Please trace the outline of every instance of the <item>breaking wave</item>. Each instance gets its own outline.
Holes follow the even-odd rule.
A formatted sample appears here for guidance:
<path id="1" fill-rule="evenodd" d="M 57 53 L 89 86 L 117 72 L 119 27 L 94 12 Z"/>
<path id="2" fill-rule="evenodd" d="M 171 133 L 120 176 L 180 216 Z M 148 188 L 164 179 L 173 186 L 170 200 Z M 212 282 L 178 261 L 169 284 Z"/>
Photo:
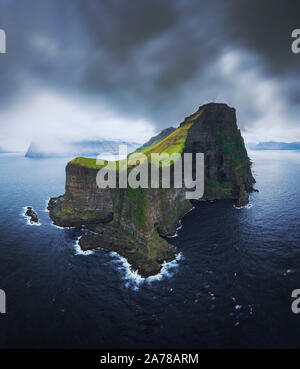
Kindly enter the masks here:
<path id="1" fill-rule="evenodd" d="M 253 204 L 249 203 L 249 204 L 239 207 L 235 205 L 233 205 L 234 208 L 238 210 L 242 209 L 246 208 L 244 209 L 249 209 L 253 207 Z"/>
<path id="2" fill-rule="evenodd" d="M 86 256 L 89 255 L 94 254 L 94 250 L 85 250 L 87 251 L 82 250 L 79 244 L 79 241 L 82 236 L 80 235 L 75 241 L 74 247 L 75 249 L 75 254 L 78 255 L 82 255 Z"/>
<path id="3" fill-rule="evenodd" d="M 132 267 L 125 257 L 120 256 L 118 253 L 111 251 L 110 255 L 114 257 L 119 261 L 121 265 L 117 269 L 123 272 L 125 271 L 125 275 L 123 279 L 126 280 L 125 286 L 134 290 L 138 290 L 141 284 L 146 283 L 150 284 L 155 281 L 159 281 L 165 278 L 173 277 L 173 273 L 171 271 L 179 266 L 179 261 L 183 259 L 182 252 L 178 253 L 176 257 L 173 261 L 169 262 L 163 262 L 161 271 L 157 274 L 146 278 L 141 276 L 137 271 L 132 270 Z"/>

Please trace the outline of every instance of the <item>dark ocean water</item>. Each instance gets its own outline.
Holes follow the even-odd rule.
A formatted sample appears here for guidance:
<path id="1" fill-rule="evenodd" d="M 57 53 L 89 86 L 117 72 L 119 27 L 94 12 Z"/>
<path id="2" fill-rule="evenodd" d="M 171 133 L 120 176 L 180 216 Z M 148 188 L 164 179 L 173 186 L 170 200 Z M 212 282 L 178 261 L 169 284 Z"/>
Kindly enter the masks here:
<path id="1" fill-rule="evenodd" d="M 76 241 L 83 232 L 79 229 L 59 229 L 52 225 L 45 210 L 47 198 L 64 193 L 66 159 L 48 159 L 34 160 L 12 155 L 0 155 L 0 288 L 7 292 L 7 314 L 0 314 L 0 347 L 42 348 L 161 348 L 300 347 L 300 315 L 291 313 L 291 291 L 300 287 L 300 152 L 269 152 L 249 152 L 254 163 L 253 170 L 259 192 L 251 195 L 252 207 L 237 210 L 231 201 L 202 202 L 182 219 L 182 229 L 178 231 L 178 236 L 169 240 L 181 251 L 181 259 L 171 264 L 159 278 L 145 281 L 133 279 L 119 257 L 101 249 L 86 255 L 76 252 Z M 22 215 L 23 207 L 31 204 L 40 216 L 41 226 L 30 226 Z"/>

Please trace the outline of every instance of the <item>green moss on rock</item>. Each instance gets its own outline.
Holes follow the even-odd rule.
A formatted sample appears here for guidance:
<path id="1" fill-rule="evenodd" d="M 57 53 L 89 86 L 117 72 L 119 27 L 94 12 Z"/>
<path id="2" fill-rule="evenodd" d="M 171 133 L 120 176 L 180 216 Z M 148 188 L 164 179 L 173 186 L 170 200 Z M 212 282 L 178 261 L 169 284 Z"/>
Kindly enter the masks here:
<path id="1" fill-rule="evenodd" d="M 245 148 L 244 141 L 241 135 L 232 137 L 233 136 L 227 136 L 221 133 L 217 133 L 217 136 L 216 134 L 218 144 L 222 146 L 225 152 L 230 158 L 233 167 L 236 168 L 243 165 L 244 164 L 247 157 L 245 158 Z"/>
<path id="2" fill-rule="evenodd" d="M 233 188 L 232 183 L 228 181 L 224 182 L 220 182 L 214 179 L 206 179 L 205 182 L 205 193 L 206 197 L 230 197 L 232 194 Z"/>
<path id="3" fill-rule="evenodd" d="M 146 225 L 147 215 L 146 216 L 147 201 L 146 197 L 141 188 L 134 189 L 130 187 L 126 189 L 126 195 L 129 199 L 132 206 L 132 211 L 135 223 L 138 228 L 142 227 Z"/>

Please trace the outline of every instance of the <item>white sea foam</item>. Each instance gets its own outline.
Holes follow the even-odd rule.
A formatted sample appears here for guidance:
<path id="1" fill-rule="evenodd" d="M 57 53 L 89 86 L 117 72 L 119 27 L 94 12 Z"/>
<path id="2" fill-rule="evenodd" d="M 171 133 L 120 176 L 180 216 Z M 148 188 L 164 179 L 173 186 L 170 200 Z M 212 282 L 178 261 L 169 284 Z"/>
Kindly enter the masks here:
<path id="1" fill-rule="evenodd" d="M 51 223 L 51 227 L 52 225 L 54 227 L 62 230 L 67 229 L 73 229 L 77 227 L 63 227 L 55 225 L 52 221 Z"/>
<path id="2" fill-rule="evenodd" d="M 85 250 L 87 251 L 82 250 L 79 244 L 79 241 L 82 236 L 79 236 L 76 240 L 74 245 L 75 247 L 75 254 L 78 255 L 83 255 L 85 256 L 90 255 L 94 253 L 94 250 Z"/>
<path id="3" fill-rule="evenodd" d="M 32 222 L 30 221 L 30 217 L 26 216 L 25 214 L 27 210 L 27 207 L 29 206 L 25 206 L 24 208 L 23 206 L 23 210 L 21 214 L 26 220 L 26 224 L 32 226 L 41 226 L 41 224 L 39 221 L 38 223 Z"/>
<path id="4" fill-rule="evenodd" d="M 164 262 L 162 265 L 162 267 L 161 272 L 153 276 L 146 278 L 146 281 L 152 283 L 150 282 L 162 280 L 165 277 L 170 277 L 172 276 L 171 269 L 178 267 L 178 263 L 182 258 L 182 254 L 180 253 L 178 253 L 176 257 L 173 261 L 169 262 Z"/>
<path id="5" fill-rule="evenodd" d="M 194 206 L 190 209 L 189 209 L 185 215 L 194 210 L 195 208 L 195 206 Z"/>
<path id="6" fill-rule="evenodd" d="M 169 238 L 173 238 L 178 237 L 178 232 L 176 231 L 174 235 L 168 236 L 166 237 Z"/>
<path id="7" fill-rule="evenodd" d="M 209 291 L 209 293 L 211 300 L 215 300 L 216 298 L 213 292 Z"/>
<path id="8" fill-rule="evenodd" d="M 253 204 L 249 203 L 249 204 L 239 207 L 235 205 L 233 205 L 234 208 L 238 210 L 242 209 L 246 208 L 244 209 L 249 209 L 253 207 Z"/>
<path id="9" fill-rule="evenodd" d="M 294 273 L 294 270 L 290 269 L 288 269 L 282 273 L 284 274 L 282 275 L 287 276 L 289 274 Z"/>
<path id="10" fill-rule="evenodd" d="M 117 253 L 113 251 L 109 253 L 111 254 L 110 255 L 117 258 L 121 265 L 121 266 L 122 267 L 117 269 L 125 270 L 125 279 L 131 281 L 133 281 L 137 286 L 143 282 L 144 282 L 146 278 L 142 277 L 137 271 L 133 270 L 131 264 L 130 265 L 126 258 L 123 257 Z"/>
<path id="11" fill-rule="evenodd" d="M 176 230 L 175 234 L 170 236 L 167 236 L 167 238 L 174 238 L 178 236 L 178 231 L 182 229 L 183 227 L 182 222 L 183 221 L 179 220 L 179 225 Z"/>
<path id="12" fill-rule="evenodd" d="M 131 288 L 134 290 L 138 290 L 140 285 L 143 283 L 151 283 L 155 281 L 159 281 L 166 277 L 172 277 L 171 269 L 172 269 L 178 266 L 178 263 L 183 257 L 181 253 L 177 254 L 176 259 L 170 262 L 165 262 L 162 264 L 162 268 L 160 272 L 156 275 L 145 278 L 140 275 L 137 271 L 132 270 L 132 266 L 127 260 L 127 259 L 121 256 L 115 252 L 110 252 L 110 255 L 117 258 L 120 262 L 121 266 L 119 270 L 125 271 L 124 279 L 127 281 L 125 285 L 127 288 Z"/>
<path id="13" fill-rule="evenodd" d="M 55 225 L 52 221 L 51 226 L 52 226 L 59 229 L 64 229 L 66 228 Z"/>
<path id="14" fill-rule="evenodd" d="M 49 199 L 45 201 L 46 205 L 45 212 L 48 213 L 49 213 L 48 206 L 50 199 L 49 197 Z"/>

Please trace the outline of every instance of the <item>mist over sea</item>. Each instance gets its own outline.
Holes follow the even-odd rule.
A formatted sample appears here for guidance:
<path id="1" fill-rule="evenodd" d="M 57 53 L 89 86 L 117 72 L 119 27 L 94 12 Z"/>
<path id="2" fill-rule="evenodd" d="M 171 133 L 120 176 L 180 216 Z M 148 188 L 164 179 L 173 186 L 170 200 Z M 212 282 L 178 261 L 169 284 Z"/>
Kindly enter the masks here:
<path id="1" fill-rule="evenodd" d="M 45 210 L 48 198 L 64 194 L 66 158 L 31 159 L 16 155 L 0 154 L 0 288 L 7 293 L 7 314 L 0 314 L 0 348 L 253 348 L 300 348 L 300 316 L 291 312 L 291 292 L 300 287 L 300 151 L 250 151 L 249 155 L 253 162 L 253 173 L 260 192 L 251 194 L 251 207 L 235 209 L 232 201 L 197 202 L 194 210 L 185 216 L 176 237 L 168 239 L 181 251 L 178 260 L 164 266 L 163 273 L 145 281 L 129 271 L 127 263 L 117 255 L 101 249 L 86 253 L 81 252 L 77 244 L 78 239 L 86 230 L 77 228 L 63 229 L 53 226 Z M 23 215 L 25 206 L 32 206 L 40 218 L 40 226 L 30 226 Z"/>

